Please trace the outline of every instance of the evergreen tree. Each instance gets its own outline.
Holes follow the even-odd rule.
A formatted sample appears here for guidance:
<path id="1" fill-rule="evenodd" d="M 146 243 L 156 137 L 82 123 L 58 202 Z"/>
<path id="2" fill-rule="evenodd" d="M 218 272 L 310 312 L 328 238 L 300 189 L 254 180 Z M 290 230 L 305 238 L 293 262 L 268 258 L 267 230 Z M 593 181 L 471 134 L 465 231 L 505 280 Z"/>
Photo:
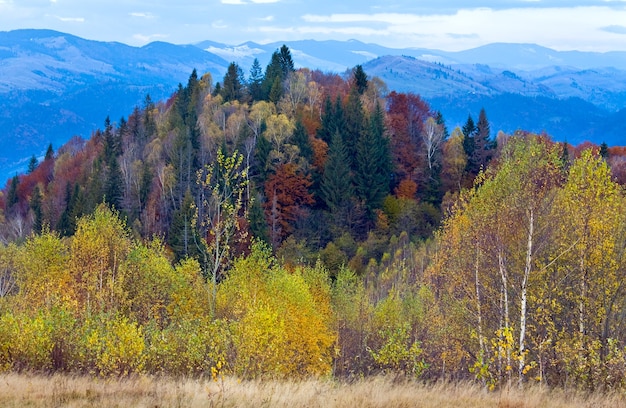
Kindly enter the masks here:
<path id="1" fill-rule="evenodd" d="M 104 196 L 106 201 L 111 207 L 119 210 L 121 207 L 122 200 L 124 193 L 124 189 L 123 176 L 116 156 L 112 156 L 107 163 L 107 176 L 104 187 Z"/>
<path id="2" fill-rule="evenodd" d="M 331 143 L 330 142 L 333 136 L 337 129 L 335 123 L 335 117 L 334 108 L 330 96 L 327 95 L 324 101 L 324 107 L 321 118 L 321 126 L 317 130 L 316 136 L 327 143 Z"/>
<path id="3" fill-rule="evenodd" d="M 279 55 L 280 66 L 282 71 L 282 76 L 283 80 L 287 79 L 290 74 L 295 71 L 295 66 L 289 49 L 284 43 L 283 46 L 280 48 Z"/>
<path id="4" fill-rule="evenodd" d="M 473 164 L 472 158 L 474 154 L 475 146 L 475 141 L 476 127 L 471 115 L 468 115 L 468 118 L 465 124 L 462 128 L 462 132 L 464 136 L 463 141 L 463 147 L 466 155 L 468 159 L 467 162 L 466 171 L 470 171 L 475 167 Z"/>
<path id="5" fill-rule="evenodd" d="M 34 172 L 38 165 L 38 161 L 34 154 L 32 155 L 29 161 L 27 172 L 30 174 Z"/>
<path id="6" fill-rule="evenodd" d="M 56 229 L 62 236 L 69 236 L 73 234 L 75 230 L 75 224 L 72 219 L 72 216 L 75 196 L 72 195 L 72 188 L 69 182 L 66 183 L 65 200 L 65 208 L 61 215 L 57 224 Z"/>
<path id="7" fill-rule="evenodd" d="M 312 146 L 307 133 L 306 129 L 300 120 L 297 120 L 292 137 L 293 143 L 298 147 L 300 151 L 300 155 L 306 159 L 310 163 L 313 157 L 313 151 Z"/>
<path id="8" fill-rule="evenodd" d="M 270 62 L 266 68 L 266 69 L 262 84 L 263 99 L 269 100 L 273 87 L 274 89 L 274 97 L 278 96 L 276 94 L 280 89 L 280 94 L 282 94 L 282 89 L 276 87 L 275 85 L 276 81 L 282 87 L 283 80 L 285 79 L 283 76 L 283 71 L 281 66 L 280 55 L 276 50 L 272 55 Z"/>
<path id="9" fill-rule="evenodd" d="M 368 84 L 368 79 L 366 74 L 363 69 L 362 65 L 358 64 L 355 68 L 353 77 L 354 79 L 354 84 L 357 90 L 359 95 L 363 94 L 367 88 Z"/>
<path id="10" fill-rule="evenodd" d="M 48 160 L 53 158 L 54 156 L 54 151 L 51 143 L 49 144 L 44 157 L 44 160 Z"/>
<path id="11" fill-rule="evenodd" d="M 321 183 L 321 189 L 322 197 L 327 206 L 336 217 L 340 218 L 345 216 L 344 212 L 350 205 L 351 198 L 353 194 L 353 188 L 350 171 L 349 162 L 346 149 L 340 134 L 336 132 L 333 137 L 329 146 L 328 155 Z"/>
<path id="12" fill-rule="evenodd" d="M 365 126 L 365 120 L 360 96 L 356 87 L 352 87 L 349 94 L 345 110 L 343 113 L 344 131 L 342 133 L 348 156 L 352 164 L 354 164 L 356 153 L 356 148 L 357 142 L 364 132 Z M 340 120 L 337 116 L 335 120 Z M 338 108 L 336 105 L 336 111 Z"/>
<path id="13" fill-rule="evenodd" d="M 374 210 L 381 207 L 384 198 L 388 195 L 389 191 L 391 167 L 391 156 L 388 141 L 384 134 L 384 115 L 381 107 L 378 103 L 375 110 L 370 118 L 367 131 L 362 133 L 357 144 L 354 176 L 357 195 L 360 199 L 364 201 L 369 217 L 373 218 Z"/>
<path id="14" fill-rule="evenodd" d="M 608 146 L 606 142 L 602 142 L 600 146 L 599 153 L 602 158 L 606 160 L 609 156 Z"/>
<path id="15" fill-rule="evenodd" d="M 33 190 L 30 202 L 30 208 L 33 214 L 33 232 L 37 234 L 41 233 L 43 228 L 43 219 L 42 200 L 42 196 L 38 185 L 36 185 Z"/>
<path id="16" fill-rule="evenodd" d="M 482 108 L 479 114 L 479 118 L 477 123 L 475 132 L 473 153 L 470 159 L 473 167 L 472 172 L 476 174 L 481 170 L 485 168 L 491 159 L 492 153 L 492 144 L 490 138 L 490 125 L 487 118 L 486 113 L 484 108 Z"/>
<path id="17" fill-rule="evenodd" d="M 241 69 L 235 62 L 231 62 L 228 67 L 225 75 L 223 80 L 223 84 L 220 92 L 225 102 L 228 102 L 236 100 L 241 100 L 243 97 L 243 82 L 242 80 L 243 74 Z"/>
<path id="18" fill-rule="evenodd" d="M 14 205 L 18 203 L 19 199 L 17 194 L 17 190 L 20 180 L 16 174 L 11 180 L 7 194 L 6 202 L 5 206 L 7 211 L 13 207 Z"/>
<path id="19" fill-rule="evenodd" d="M 252 66 L 250 70 L 250 74 L 248 84 L 248 89 L 252 102 L 262 100 L 263 98 L 262 84 L 263 82 L 263 74 L 262 69 L 259 62 L 256 57 L 253 62 Z"/>

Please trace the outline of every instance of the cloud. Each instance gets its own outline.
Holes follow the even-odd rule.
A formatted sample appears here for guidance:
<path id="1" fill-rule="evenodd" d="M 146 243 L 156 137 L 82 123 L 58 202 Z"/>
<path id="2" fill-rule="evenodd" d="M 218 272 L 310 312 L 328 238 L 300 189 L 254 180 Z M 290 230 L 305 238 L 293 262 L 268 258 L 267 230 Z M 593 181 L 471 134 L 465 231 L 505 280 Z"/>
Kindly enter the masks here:
<path id="1" fill-rule="evenodd" d="M 56 16 L 54 17 L 63 22 L 74 22 L 81 23 L 85 22 L 85 18 L 81 17 L 66 17 Z"/>
<path id="2" fill-rule="evenodd" d="M 148 35 L 140 34 L 134 34 L 133 37 L 134 39 L 139 41 L 145 43 L 151 42 L 160 39 L 164 39 L 169 37 L 168 35 L 164 34 L 152 34 Z"/>
<path id="3" fill-rule="evenodd" d="M 626 26 L 616 25 L 611 25 L 609 26 L 601 27 L 600 30 L 611 33 L 617 34 L 621 34 L 626 35 Z"/>
<path id="4" fill-rule="evenodd" d="M 149 12 L 133 12 L 129 13 L 130 16 L 139 18 L 152 19 L 156 17 L 155 15 Z"/>
<path id="5" fill-rule="evenodd" d="M 241 0 L 220 0 L 222 4 L 235 5 L 240 5 L 247 4 L 245 1 Z"/>
<path id="6" fill-rule="evenodd" d="M 447 36 L 454 39 L 479 39 L 480 37 L 478 34 L 474 33 L 468 34 L 450 33 L 446 33 L 446 37 Z"/>

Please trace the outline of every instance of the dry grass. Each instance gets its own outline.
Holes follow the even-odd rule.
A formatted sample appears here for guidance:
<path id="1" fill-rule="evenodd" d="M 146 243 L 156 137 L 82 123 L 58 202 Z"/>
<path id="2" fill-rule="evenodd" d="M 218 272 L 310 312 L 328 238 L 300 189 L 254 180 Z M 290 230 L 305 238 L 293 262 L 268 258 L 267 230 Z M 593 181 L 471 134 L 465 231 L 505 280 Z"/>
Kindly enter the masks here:
<path id="1" fill-rule="evenodd" d="M 229 378 L 217 382 L 195 379 L 172 380 L 149 377 L 140 377 L 129 379 L 99 379 L 58 375 L 49 376 L 5 374 L 0 376 L 0 407 L 8 407 L 195 407 L 426 407 L 500 407 L 505 408 L 564 407 L 626 407 L 626 396 L 615 394 L 595 394 L 586 396 L 575 392 L 549 391 L 535 387 L 524 390 L 513 389 L 499 392 L 487 392 L 478 386 L 470 384 L 446 384 L 426 385 L 404 382 L 395 382 L 388 378 L 372 378 L 350 384 L 319 380 L 299 381 L 262 381 L 242 382 Z"/>

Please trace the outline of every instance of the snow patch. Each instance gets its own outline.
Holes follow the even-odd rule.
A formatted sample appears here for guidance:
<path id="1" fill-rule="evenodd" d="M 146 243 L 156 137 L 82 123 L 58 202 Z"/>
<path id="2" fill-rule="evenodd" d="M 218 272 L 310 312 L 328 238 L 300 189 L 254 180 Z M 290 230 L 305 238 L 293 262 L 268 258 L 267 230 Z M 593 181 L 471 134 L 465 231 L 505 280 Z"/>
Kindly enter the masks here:
<path id="1" fill-rule="evenodd" d="M 227 60 L 232 59 L 238 59 L 247 57 L 251 57 L 255 55 L 264 53 L 265 51 L 261 49 L 257 48 L 252 48 L 247 45 L 238 46 L 222 48 L 211 46 L 205 49 L 205 51 L 215 54 Z"/>

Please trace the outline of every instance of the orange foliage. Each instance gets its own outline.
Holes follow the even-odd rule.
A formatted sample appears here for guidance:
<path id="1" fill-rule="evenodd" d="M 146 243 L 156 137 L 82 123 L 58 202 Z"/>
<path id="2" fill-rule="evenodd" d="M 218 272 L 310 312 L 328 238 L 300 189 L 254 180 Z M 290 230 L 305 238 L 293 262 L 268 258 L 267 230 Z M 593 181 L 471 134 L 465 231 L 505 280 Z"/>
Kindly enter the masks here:
<path id="1" fill-rule="evenodd" d="M 394 192 L 398 198 L 402 198 L 415 199 L 415 195 L 417 191 L 417 184 L 413 180 L 409 179 L 403 179 L 396 188 Z"/>
<path id="2" fill-rule="evenodd" d="M 265 204 L 265 212 L 270 228 L 272 243 L 277 244 L 293 231 L 292 223 L 302 214 L 302 206 L 315 203 L 313 197 L 308 190 L 312 183 L 308 177 L 300 173 L 294 163 L 287 163 L 279 166 L 274 174 L 269 177 L 265 184 L 265 190 L 267 201 Z"/>

